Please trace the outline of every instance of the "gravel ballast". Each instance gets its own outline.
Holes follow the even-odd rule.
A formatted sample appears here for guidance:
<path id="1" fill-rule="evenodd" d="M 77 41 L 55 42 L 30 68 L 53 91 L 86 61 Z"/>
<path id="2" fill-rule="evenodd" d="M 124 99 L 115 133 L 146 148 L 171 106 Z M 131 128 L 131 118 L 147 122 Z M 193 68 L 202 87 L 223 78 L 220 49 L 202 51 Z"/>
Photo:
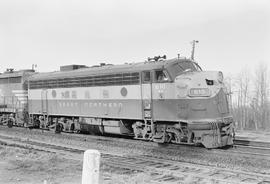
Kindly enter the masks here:
<path id="1" fill-rule="evenodd" d="M 159 146 L 155 143 L 129 139 L 112 137 L 107 137 L 77 134 L 55 134 L 51 131 L 32 130 L 14 127 L 9 129 L 0 125 L 0 134 L 5 135 L 18 137 L 24 139 L 36 140 L 63 145 L 67 145 L 85 149 L 96 149 L 101 152 L 120 155 L 132 155 L 136 156 L 145 155 L 150 156 L 153 158 L 160 158 L 202 165 L 211 166 L 233 170 L 258 173 L 269 175 L 270 173 L 270 158 L 260 157 L 253 158 L 255 157 L 253 155 L 233 154 L 230 153 L 230 149 L 224 150 L 215 149 L 209 150 L 201 147 L 187 146 L 174 146 L 173 148 L 164 146 Z"/>

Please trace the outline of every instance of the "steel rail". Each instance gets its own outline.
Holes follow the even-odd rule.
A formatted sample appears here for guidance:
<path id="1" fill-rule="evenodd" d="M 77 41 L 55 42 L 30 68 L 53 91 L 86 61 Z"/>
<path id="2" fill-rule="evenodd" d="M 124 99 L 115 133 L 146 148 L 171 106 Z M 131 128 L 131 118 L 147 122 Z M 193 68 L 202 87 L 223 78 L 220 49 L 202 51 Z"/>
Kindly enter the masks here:
<path id="1" fill-rule="evenodd" d="M 270 176 L 259 174 L 250 173 L 237 171 L 232 171 L 221 168 L 211 166 L 207 166 L 189 163 L 170 160 L 153 157 L 148 155 L 132 156 L 115 155 L 108 153 L 101 153 L 103 163 L 117 169 L 119 173 L 149 172 L 154 175 L 152 182 L 155 183 L 174 182 L 178 182 L 184 178 L 180 176 L 184 176 L 187 174 L 191 177 L 200 178 L 207 181 L 218 181 L 222 183 L 228 182 L 233 183 L 246 183 L 246 181 L 252 181 L 256 183 L 266 182 L 270 181 Z M 34 149 L 39 151 L 43 151 L 56 153 L 73 154 L 71 155 L 78 154 L 80 157 L 85 150 L 81 148 L 77 148 L 69 146 L 65 146 L 56 144 L 27 139 L 17 138 L 19 137 L 6 136 L 0 135 L 0 143 L 5 145 L 24 148 L 29 149 Z"/>

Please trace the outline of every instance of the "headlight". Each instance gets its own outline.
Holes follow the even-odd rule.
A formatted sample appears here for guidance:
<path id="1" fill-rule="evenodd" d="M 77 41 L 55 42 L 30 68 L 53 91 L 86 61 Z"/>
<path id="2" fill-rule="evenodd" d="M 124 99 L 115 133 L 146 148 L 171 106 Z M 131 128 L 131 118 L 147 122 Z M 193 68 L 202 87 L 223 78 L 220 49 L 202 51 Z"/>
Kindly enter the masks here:
<path id="1" fill-rule="evenodd" d="M 218 73 L 218 79 L 217 77 L 218 82 L 222 83 L 223 81 L 223 74 L 220 70 Z"/>
<path id="2" fill-rule="evenodd" d="M 194 88 L 190 89 L 189 97 L 190 96 L 210 96 L 210 92 L 209 89 L 205 88 Z"/>

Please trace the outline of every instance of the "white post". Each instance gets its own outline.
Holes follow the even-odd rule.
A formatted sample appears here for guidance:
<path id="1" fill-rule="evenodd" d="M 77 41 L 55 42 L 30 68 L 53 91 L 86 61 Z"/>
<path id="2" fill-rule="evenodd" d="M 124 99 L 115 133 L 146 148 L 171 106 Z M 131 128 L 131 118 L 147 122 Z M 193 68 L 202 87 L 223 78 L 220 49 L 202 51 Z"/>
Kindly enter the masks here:
<path id="1" fill-rule="evenodd" d="M 98 184 L 99 182 L 99 176 L 100 158 L 100 152 L 97 150 L 86 150 L 84 153 L 83 165 L 82 178 L 82 184 Z"/>

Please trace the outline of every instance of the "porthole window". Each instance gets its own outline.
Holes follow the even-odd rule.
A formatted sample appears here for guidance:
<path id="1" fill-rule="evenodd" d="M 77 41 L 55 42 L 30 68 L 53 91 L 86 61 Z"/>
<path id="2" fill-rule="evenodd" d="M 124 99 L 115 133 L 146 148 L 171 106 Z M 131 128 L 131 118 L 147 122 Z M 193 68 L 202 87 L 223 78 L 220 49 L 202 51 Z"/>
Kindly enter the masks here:
<path id="1" fill-rule="evenodd" d="M 125 87 L 121 88 L 121 92 L 120 90 L 122 96 L 125 97 L 126 97 L 128 92 L 126 88 Z"/>
<path id="2" fill-rule="evenodd" d="M 52 90 L 52 97 L 55 98 L 56 98 L 56 94 L 57 96 L 56 90 Z"/>

